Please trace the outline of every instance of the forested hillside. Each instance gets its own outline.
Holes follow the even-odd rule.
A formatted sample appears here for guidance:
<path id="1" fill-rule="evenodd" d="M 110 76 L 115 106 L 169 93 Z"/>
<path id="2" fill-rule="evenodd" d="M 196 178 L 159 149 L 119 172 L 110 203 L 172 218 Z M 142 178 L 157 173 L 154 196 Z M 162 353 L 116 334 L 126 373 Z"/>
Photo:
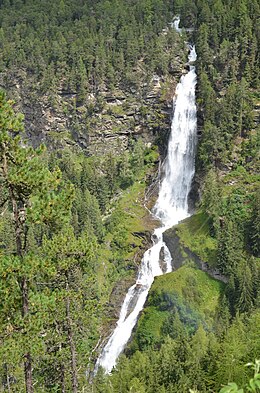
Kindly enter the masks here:
<path id="1" fill-rule="evenodd" d="M 125 149 L 133 138 L 142 134 L 146 141 L 152 142 L 168 124 L 161 109 L 168 110 L 164 103 L 170 85 L 174 84 L 174 74 L 180 75 L 182 64 L 186 59 L 183 46 L 176 32 L 168 27 L 171 20 L 171 9 L 170 2 L 160 1 L 141 1 L 136 2 L 116 1 L 99 2 L 87 1 L 55 1 L 2 2 L 0 18 L 0 84 L 16 102 L 17 108 L 25 114 L 25 129 L 31 143 L 36 146 L 43 142 L 52 147 L 62 148 L 66 146 L 76 149 L 81 148 L 89 153 L 104 154 L 112 150 Z M 162 102 L 158 99 L 160 86 L 165 93 Z"/>
<path id="2" fill-rule="evenodd" d="M 259 116 L 259 6 L 257 2 L 200 1 L 196 2 L 179 1 L 175 5 L 175 12 L 181 14 L 182 25 L 193 28 L 192 35 L 195 41 L 198 55 L 197 65 L 198 79 L 197 95 L 199 144 L 198 148 L 196 181 L 201 195 L 195 215 L 171 230 L 166 236 L 179 264 L 186 263 L 176 272 L 156 279 L 132 341 L 118 365 L 118 371 L 106 380 L 101 377 L 97 385 L 97 391 L 172 392 L 218 392 L 228 381 L 238 384 L 223 388 L 223 392 L 259 391 L 259 365 L 253 369 L 244 365 L 259 358 L 260 350 L 259 327 L 259 281 L 260 277 L 259 256 L 260 247 L 259 230 L 259 139 L 260 135 Z M 202 266 L 211 275 L 220 277 L 226 284 L 221 285 L 207 274 L 197 271 Z"/>
<path id="3" fill-rule="evenodd" d="M 0 169 L 0 392 L 123 392 L 142 393 L 219 392 L 223 385 L 233 381 L 246 392 L 260 392 L 259 364 L 244 366 L 260 358 L 260 266 L 260 188 L 259 173 L 260 129 L 259 125 L 260 105 L 259 87 L 260 69 L 260 7 L 257 0 L 230 1 L 226 0 L 143 0 L 77 1 L 0 0 Z M 181 255 L 177 271 L 156 279 L 132 340 L 111 376 L 104 375 L 101 369 L 93 378 L 94 364 L 104 340 L 113 329 L 126 287 L 133 282 L 143 250 L 149 241 L 149 233 L 156 226 L 144 204 L 152 205 L 156 194 L 160 155 L 165 156 L 171 113 L 171 102 L 178 79 L 184 71 L 187 57 L 186 40 L 195 43 L 198 56 L 197 63 L 198 148 L 192 198 L 196 198 L 196 213 L 168 232 L 167 236 L 178 249 L 175 254 Z M 180 15 L 182 26 L 192 29 L 179 35 L 170 25 L 176 15 Z M 233 387 L 222 392 L 243 392 Z M 222 281 L 209 277 L 214 271 Z"/>
<path id="4" fill-rule="evenodd" d="M 168 132 L 169 113 L 161 114 L 161 107 L 167 108 L 176 82 L 174 74 L 180 75 L 186 55 L 182 50 L 184 46 L 176 33 L 167 27 L 171 17 L 170 4 L 162 2 L 137 2 L 130 5 L 126 1 L 103 2 L 27 2 L 0 2 L 0 84 L 5 91 L 0 96 L 1 207 L 0 228 L 1 286 L 0 326 L 1 391 L 52 392 L 76 392 L 89 387 L 89 378 L 85 374 L 94 367 L 95 348 L 109 333 L 115 321 L 126 285 L 133 281 L 140 259 L 140 252 L 149 239 L 149 232 L 155 224 L 148 216 L 148 212 L 143 206 L 146 189 L 155 175 L 154 165 L 159 159 L 157 146 L 150 145 L 157 138 L 162 147 Z M 113 143 L 104 137 L 104 125 L 108 124 L 108 133 L 113 134 Z M 90 134 L 99 138 L 107 150 L 91 141 Z M 127 138 L 121 143 L 122 132 Z M 48 149 L 40 144 L 45 141 Z M 94 149 L 98 155 L 90 154 Z M 18 114 L 21 109 L 25 115 Z M 148 101 L 143 100 L 150 94 Z"/>

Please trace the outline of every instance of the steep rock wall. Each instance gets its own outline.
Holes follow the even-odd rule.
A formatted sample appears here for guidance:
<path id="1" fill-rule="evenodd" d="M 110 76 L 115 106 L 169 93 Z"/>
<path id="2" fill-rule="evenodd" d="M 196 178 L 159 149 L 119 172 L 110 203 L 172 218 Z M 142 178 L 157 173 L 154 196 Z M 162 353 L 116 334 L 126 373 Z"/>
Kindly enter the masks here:
<path id="1" fill-rule="evenodd" d="M 220 274 L 217 270 L 212 267 L 210 267 L 208 263 L 204 261 L 190 249 L 184 245 L 181 239 L 178 235 L 175 227 L 174 227 L 164 232 L 163 236 L 163 240 L 164 240 L 171 253 L 172 258 L 173 270 L 177 270 L 186 263 L 190 261 L 194 262 L 199 269 L 207 273 L 212 277 L 218 280 L 227 283 L 227 278 Z"/>
<path id="2" fill-rule="evenodd" d="M 111 152 L 119 152 L 127 149 L 133 140 L 140 138 L 148 145 L 160 139 L 162 145 L 167 138 L 172 112 L 172 98 L 177 83 L 181 75 L 185 70 L 182 58 L 177 56 L 173 61 L 167 76 L 152 75 L 148 76 L 141 70 L 138 74 L 138 81 L 118 85 L 110 89 L 104 85 L 99 86 L 98 91 L 89 94 L 84 100 L 80 100 L 76 92 L 65 90 L 61 80 L 58 89 L 54 92 L 42 93 L 41 88 L 41 82 L 36 80 L 33 74 L 21 69 L 0 73 L 0 88 L 6 90 L 9 97 L 15 101 L 17 109 L 25 115 L 25 125 L 26 137 L 34 147 L 44 142 L 50 149 L 61 148 L 68 146 L 76 150 L 83 150 L 88 154 L 102 155 Z"/>

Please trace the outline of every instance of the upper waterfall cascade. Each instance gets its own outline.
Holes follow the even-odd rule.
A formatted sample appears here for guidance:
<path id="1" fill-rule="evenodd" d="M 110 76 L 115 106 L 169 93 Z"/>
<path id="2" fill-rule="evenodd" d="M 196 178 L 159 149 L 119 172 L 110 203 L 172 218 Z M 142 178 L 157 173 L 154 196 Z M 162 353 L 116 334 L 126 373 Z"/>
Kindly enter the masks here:
<path id="1" fill-rule="evenodd" d="M 131 336 L 132 331 L 137 321 L 138 316 L 144 305 L 150 288 L 153 282 L 155 277 L 172 271 L 172 259 L 169 251 L 166 245 L 163 241 L 163 232 L 185 218 L 189 216 L 188 209 L 188 197 L 195 168 L 195 158 L 197 126 L 195 96 L 196 75 L 195 68 L 192 64 L 196 59 L 196 54 L 195 47 L 190 47 L 189 61 L 190 65 L 190 69 L 188 73 L 182 76 L 177 88 L 173 104 L 174 106 L 174 114 L 171 126 L 171 134 L 169 139 L 167 156 L 163 166 L 163 178 L 160 185 L 158 198 L 152 212 L 161 222 L 163 225 L 155 230 L 152 236 L 153 246 L 145 252 L 140 266 L 137 279 L 135 284 L 129 288 L 120 312 L 120 316 L 115 329 L 101 353 L 96 364 L 95 371 L 99 366 L 103 367 L 106 373 L 110 373 L 116 363 L 118 357 L 123 350 Z M 162 254 L 164 262 L 160 261 Z"/>

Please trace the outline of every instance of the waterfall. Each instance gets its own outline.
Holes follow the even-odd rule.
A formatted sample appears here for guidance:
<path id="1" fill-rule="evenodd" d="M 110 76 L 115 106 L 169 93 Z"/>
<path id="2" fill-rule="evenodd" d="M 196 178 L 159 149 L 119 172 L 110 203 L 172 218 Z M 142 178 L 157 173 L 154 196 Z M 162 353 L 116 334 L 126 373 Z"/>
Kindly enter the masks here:
<path id="1" fill-rule="evenodd" d="M 174 101 L 174 114 L 171 126 L 171 134 L 169 139 L 167 156 L 163 166 L 163 179 L 160 185 L 158 199 L 153 209 L 153 214 L 161 221 L 162 226 L 154 231 L 152 238 L 153 246 L 145 252 L 139 270 L 137 279 L 135 284 L 129 288 L 120 312 L 120 316 L 115 329 L 104 348 L 96 363 L 95 372 L 99 366 L 103 367 L 106 373 L 110 373 L 116 363 L 118 357 L 123 350 L 131 336 L 132 331 L 137 321 L 138 316 L 144 305 L 150 288 L 155 277 L 172 271 L 172 262 L 170 253 L 166 245 L 163 241 L 163 232 L 185 218 L 189 216 L 188 209 L 188 196 L 190 189 L 195 167 L 196 129 L 196 112 L 195 95 L 196 75 L 195 68 L 191 63 L 196 60 L 196 53 L 194 47 L 190 47 L 189 61 L 190 69 L 188 73 L 182 76 L 180 81 L 176 89 L 176 97 Z M 163 261 L 160 260 L 163 254 Z"/>
<path id="2" fill-rule="evenodd" d="M 182 33 L 182 29 L 180 28 L 179 27 L 180 21 L 180 17 L 178 17 L 180 16 L 176 17 L 174 21 L 170 24 L 177 32 L 181 34 Z"/>

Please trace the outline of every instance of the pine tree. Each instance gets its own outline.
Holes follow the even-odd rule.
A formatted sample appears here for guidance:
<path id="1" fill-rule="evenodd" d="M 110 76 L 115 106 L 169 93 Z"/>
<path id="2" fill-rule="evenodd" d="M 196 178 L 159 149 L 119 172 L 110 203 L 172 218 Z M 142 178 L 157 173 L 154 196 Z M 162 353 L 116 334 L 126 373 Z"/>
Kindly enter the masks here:
<path id="1" fill-rule="evenodd" d="M 85 331 L 91 330 L 91 321 L 93 310 L 90 310 L 94 303 L 93 299 L 93 292 L 96 293 L 95 288 L 96 284 L 94 281 L 94 256 L 97 249 L 95 239 L 83 232 L 80 237 L 76 238 L 72 227 L 68 225 L 63 227 L 63 230 L 55 235 L 50 239 L 44 238 L 42 250 L 42 258 L 49 261 L 55 270 L 47 272 L 46 276 L 46 280 L 50 282 L 50 286 L 56 303 L 56 309 L 52 312 L 50 320 L 53 320 L 55 328 L 58 327 L 60 333 L 58 337 L 54 333 L 52 340 L 48 345 L 56 348 L 63 347 L 65 354 L 69 361 L 63 363 L 65 375 L 70 374 L 71 383 L 70 388 L 73 393 L 78 393 L 79 382 L 78 363 L 80 342 L 77 336 L 80 334 L 82 340 L 86 340 Z M 50 331 L 54 328 L 50 327 Z M 97 307 L 95 310 L 97 314 Z M 52 359 L 45 359 L 49 361 Z"/>
<path id="2" fill-rule="evenodd" d="M 214 124 L 216 109 L 216 95 L 209 79 L 205 71 L 201 71 L 199 81 L 199 102 L 202 113 L 204 119 Z"/>
<path id="3" fill-rule="evenodd" d="M 253 306 L 253 286 L 252 273 L 250 267 L 244 262 L 245 263 L 241 263 L 237 270 L 238 281 L 237 298 L 237 309 L 242 312 L 246 312 L 251 310 Z"/>
<path id="4" fill-rule="evenodd" d="M 200 63 L 200 71 L 202 66 L 206 69 L 212 64 L 213 57 L 212 56 L 212 51 L 208 43 L 209 39 L 209 27 L 206 23 L 202 23 L 199 27 L 198 31 L 197 40 L 197 50 Z"/>
<path id="5" fill-rule="evenodd" d="M 243 241 L 241 233 L 238 228 L 236 224 L 231 220 L 226 217 L 221 229 L 219 233 L 217 255 L 217 266 L 219 270 L 225 274 L 232 274 L 237 268 L 240 263 L 244 260 L 243 247 Z"/>
<path id="6" fill-rule="evenodd" d="M 30 242 L 30 231 L 32 226 L 41 225 L 46 228 L 51 226 L 55 230 L 69 218 L 68 212 L 70 209 L 74 190 L 70 186 L 60 191 L 61 181 L 61 176 L 59 171 L 50 172 L 42 161 L 44 149 L 41 147 L 36 150 L 22 145 L 19 133 L 23 128 L 21 115 L 14 113 L 12 102 L 6 100 L 4 93 L 0 91 L 0 175 L 1 187 L 3 196 L 2 207 L 11 206 L 15 241 L 14 257 L 9 258 L 3 257 L 8 266 L 7 271 L 13 266 L 17 266 L 17 270 L 11 269 L 12 274 L 16 277 L 19 289 L 21 319 L 19 324 L 23 327 L 29 336 L 31 327 L 30 295 L 35 269 L 39 262 L 31 255 Z M 33 359 L 27 342 L 23 345 L 26 349 L 23 355 L 24 361 L 24 372 L 26 389 L 27 393 L 33 393 Z M 8 337 L 8 330 L 2 333 Z M 2 276 L 6 273 L 2 270 Z"/>
<path id="7" fill-rule="evenodd" d="M 208 173 L 206 178 L 202 202 L 201 201 L 202 206 L 209 215 L 214 235 L 217 236 L 220 228 L 221 202 L 222 204 L 221 197 L 221 189 L 218 177 L 216 172 L 212 168 Z"/>
<path id="8" fill-rule="evenodd" d="M 251 247 L 252 252 L 256 257 L 260 257 L 260 188 L 258 189 L 257 189 L 255 193 L 255 197 L 253 202 L 253 206 L 251 220 L 249 232 L 250 236 L 249 243 Z"/>

